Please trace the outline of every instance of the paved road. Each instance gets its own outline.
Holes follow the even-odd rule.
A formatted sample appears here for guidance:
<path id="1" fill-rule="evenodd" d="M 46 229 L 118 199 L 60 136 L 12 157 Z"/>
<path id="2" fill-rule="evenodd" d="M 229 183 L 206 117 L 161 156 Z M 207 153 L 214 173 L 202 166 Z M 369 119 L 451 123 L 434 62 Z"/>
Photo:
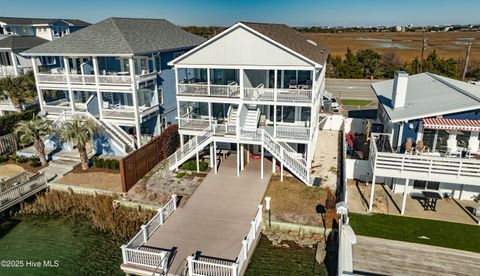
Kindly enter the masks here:
<path id="1" fill-rule="evenodd" d="M 379 81 L 380 80 L 374 80 L 352 79 L 336 79 L 326 78 L 326 90 L 332 93 L 336 97 L 342 99 L 355 99 L 376 100 L 375 94 L 369 84 Z"/>

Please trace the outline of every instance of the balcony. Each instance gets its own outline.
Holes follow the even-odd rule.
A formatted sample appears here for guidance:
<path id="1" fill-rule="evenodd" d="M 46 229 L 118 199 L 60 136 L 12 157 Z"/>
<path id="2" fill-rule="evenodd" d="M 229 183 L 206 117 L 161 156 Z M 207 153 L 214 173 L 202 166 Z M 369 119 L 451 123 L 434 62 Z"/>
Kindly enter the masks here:
<path id="1" fill-rule="evenodd" d="M 132 82 L 131 76 L 124 72 L 114 72 L 112 73 L 108 73 L 104 75 L 98 75 L 98 84 L 101 86 L 130 86 Z M 39 73 L 35 75 L 39 84 L 56 84 L 67 85 L 67 77 L 60 68 L 56 70 L 52 70 L 52 73 Z M 69 74 L 69 80 L 71 85 L 96 85 L 95 75 L 91 75 Z M 157 75 L 156 70 L 155 72 L 145 73 L 135 76 L 137 82 L 142 82 L 150 80 L 156 79 Z"/>
<path id="2" fill-rule="evenodd" d="M 43 107 L 46 112 L 50 114 L 60 114 L 64 112 L 65 111 L 69 111 L 71 110 L 70 101 L 66 99 L 61 99 L 52 101 L 49 102 L 45 102 Z"/>
<path id="3" fill-rule="evenodd" d="M 29 67 L 22 67 L 18 66 L 16 72 L 14 66 L 10 66 L 0 65 L 0 77 L 13 76 L 17 76 L 22 74 L 29 69 L 32 69 Z"/>
<path id="4" fill-rule="evenodd" d="M 116 105 L 118 106 L 114 106 L 107 108 L 102 108 L 101 110 L 103 118 L 115 120 L 115 119 L 122 120 L 134 120 L 135 118 L 135 109 L 131 106 L 120 106 Z M 159 109 L 158 105 L 148 107 L 144 106 L 141 106 L 137 109 L 139 109 L 139 115 L 140 117 L 145 116 L 149 114 L 158 110 Z"/>
<path id="5" fill-rule="evenodd" d="M 244 97 L 246 100 L 261 101 L 274 101 L 275 99 L 279 102 L 295 102 L 308 103 L 312 101 L 312 95 L 313 91 L 309 86 L 305 86 L 305 88 L 281 89 L 268 88 L 264 88 L 262 84 L 257 87 L 253 88 L 244 88 Z"/>
<path id="6" fill-rule="evenodd" d="M 375 176 L 432 181 L 474 185 L 479 185 L 480 175 L 480 160 L 468 158 L 440 156 L 437 152 L 419 152 L 418 154 L 389 152 L 388 148 L 381 145 L 385 143 L 379 138 L 389 136 L 378 134 L 373 134 L 370 144 L 370 148 L 369 157 L 373 173 Z"/>

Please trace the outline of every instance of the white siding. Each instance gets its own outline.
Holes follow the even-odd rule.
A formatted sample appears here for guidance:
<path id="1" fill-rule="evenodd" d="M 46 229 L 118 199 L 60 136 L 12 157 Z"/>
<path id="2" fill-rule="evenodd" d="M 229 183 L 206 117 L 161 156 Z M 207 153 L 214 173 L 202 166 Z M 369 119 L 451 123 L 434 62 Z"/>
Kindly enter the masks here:
<path id="1" fill-rule="evenodd" d="M 312 66 L 312 64 L 308 63 L 300 58 L 273 44 L 243 28 L 240 27 L 195 52 L 178 62 L 178 66 L 187 65 L 223 65 L 234 66 L 236 65 L 243 66 Z"/>

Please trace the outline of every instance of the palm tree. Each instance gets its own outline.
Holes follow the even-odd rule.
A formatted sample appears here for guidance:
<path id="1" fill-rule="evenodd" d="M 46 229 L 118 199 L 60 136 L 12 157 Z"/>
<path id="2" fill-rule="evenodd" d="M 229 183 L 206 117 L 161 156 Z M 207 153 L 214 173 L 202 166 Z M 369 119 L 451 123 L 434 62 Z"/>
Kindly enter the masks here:
<path id="1" fill-rule="evenodd" d="M 23 105 L 26 104 L 33 103 L 35 100 L 36 90 L 34 81 L 32 85 L 31 77 L 27 76 L 14 77 L 8 76 L 0 79 L 0 94 L 1 98 L 9 98 L 16 107 L 23 110 Z M 28 72 L 27 75 L 32 73 Z"/>
<path id="2" fill-rule="evenodd" d="M 25 145 L 33 143 L 36 150 L 39 156 L 40 161 L 43 166 L 47 165 L 47 162 L 45 154 L 45 146 L 42 137 L 43 137 L 53 132 L 52 131 L 51 124 L 47 121 L 40 117 L 34 116 L 32 120 L 26 121 L 20 121 L 17 125 L 15 129 L 15 134 L 20 138 L 20 143 Z"/>
<path id="3" fill-rule="evenodd" d="M 88 170 L 88 156 L 86 146 L 92 139 L 93 135 L 98 131 L 98 127 L 94 121 L 90 119 L 84 120 L 76 116 L 72 121 L 67 121 L 63 122 L 60 128 L 59 137 L 62 140 L 74 144 L 77 148 L 80 156 L 81 164 L 83 170 Z"/>

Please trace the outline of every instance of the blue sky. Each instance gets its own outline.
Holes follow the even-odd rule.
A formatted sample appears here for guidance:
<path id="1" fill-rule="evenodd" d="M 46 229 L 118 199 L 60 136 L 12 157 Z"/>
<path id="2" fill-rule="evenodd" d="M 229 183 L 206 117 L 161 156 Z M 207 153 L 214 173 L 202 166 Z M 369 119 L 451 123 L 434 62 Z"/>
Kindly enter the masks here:
<path id="1" fill-rule="evenodd" d="M 79 18 L 94 23 L 106 18 L 114 16 L 121 17 L 135 17 L 164 18 L 180 25 L 190 25 L 209 26 L 213 25 L 228 26 L 238 21 L 279 22 L 294 26 L 312 26 L 335 25 L 353 26 L 360 25 L 398 25 L 413 24 L 417 25 L 438 24 L 453 24 L 480 23 L 480 0 L 474 0 L 327 0 L 245 0 L 241 1 L 223 0 L 79 0 L 73 1 L 69 0 L 0 0 L 0 15 L 6 16 Z"/>

